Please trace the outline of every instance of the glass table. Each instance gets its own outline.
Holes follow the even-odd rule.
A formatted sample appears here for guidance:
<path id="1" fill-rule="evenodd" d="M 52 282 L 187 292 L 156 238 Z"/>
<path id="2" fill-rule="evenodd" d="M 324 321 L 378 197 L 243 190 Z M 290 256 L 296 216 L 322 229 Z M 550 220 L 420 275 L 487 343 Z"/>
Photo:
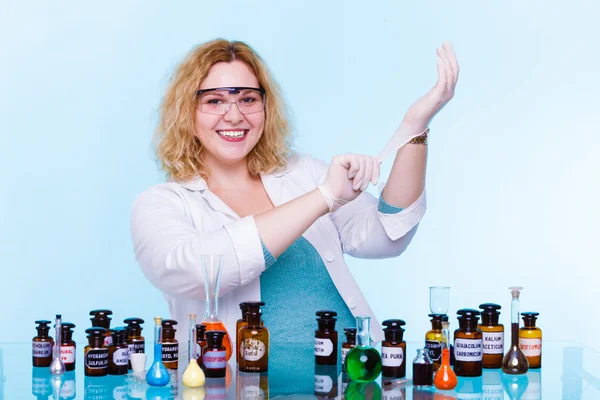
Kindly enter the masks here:
<path id="1" fill-rule="evenodd" d="M 311 346 L 301 347 L 284 344 L 285 354 L 274 366 L 270 359 L 270 373 L 258 374 L 243 373 L 236 370 L 235 356 L 231 358 L 226 379 L 207 379 L 204 388 L 194 389 L 183 387 L 180 378 L 186 366 L 187 354 L 180 352 L 180 369 L 171 371 L 171 384 L 162 388 L 149 387 L 143 380 L 130 374 L 121 376 L 91 377 L 84 376 L 82 361 L 84 344 L 78 343 L 76 370 L 57 377 L 50 376 L 48 368 L 36 368 L 31 366 L 31 343 L 0 343 L 0 399 L 154 399 L 303 399 L 326 398 L 403 400 L 408 399 L 484 399 L 488 400 L 513 399 L 531 400 L 536 399 L 600 399 L 600 353 L 574 342 L 545 341 L 543 345 L 543 369 L 530 371 L 524 376 L 505 375 L 499 370 L 484 370 L 482 378 L 459 378 L 459 383 L 455 391 L 418 390 L 407 383 L 401 383 L 380 378 L 374 382 L 363 384 L 349 381 L 345 375 L 341 373 L 340 366 L 326 367 L 315 366 Z M 412 377 L 412 363 L 417 347 L 424 343 L 407 342 L 407 379 Z M 150 365 L 153 354 L 148 354 L 147 369 Z"/>

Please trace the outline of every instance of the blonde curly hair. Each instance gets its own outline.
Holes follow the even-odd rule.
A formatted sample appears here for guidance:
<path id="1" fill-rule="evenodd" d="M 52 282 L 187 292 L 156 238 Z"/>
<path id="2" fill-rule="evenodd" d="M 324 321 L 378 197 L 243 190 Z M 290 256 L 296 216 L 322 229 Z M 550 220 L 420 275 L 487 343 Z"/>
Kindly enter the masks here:
<path id="1" fill-rule="evenodd" d="M 170 179 L 177 181 L 186 181 L 198 176 L 207 179 L 210 172 L 203 158 L 203 146 L 195 133 L 196 92 L 212 66 L 219 62 L 230 62 L 237 60 L 244 62 L 256 76 L 260 86 L 265 89 L 265 122 L 263 134 L 258 142 L 248 155 L 247 160 L 249 170 L 252 175 L 266 174 L 286 165 L 286 161 L 290 154 L 291 131 L 287 116 L 287 111 L 282 98 L 279 87 L 272 77 L 264 62 L 250 46 L 240 41 L 228 41 L 221 38 L 202 44 L 191 51 L 178 67 L 172 77 L 162 102 L 160 110 L 160 120 L 154 136 L 155 149 L 159 165 L 167 174 Z"/>

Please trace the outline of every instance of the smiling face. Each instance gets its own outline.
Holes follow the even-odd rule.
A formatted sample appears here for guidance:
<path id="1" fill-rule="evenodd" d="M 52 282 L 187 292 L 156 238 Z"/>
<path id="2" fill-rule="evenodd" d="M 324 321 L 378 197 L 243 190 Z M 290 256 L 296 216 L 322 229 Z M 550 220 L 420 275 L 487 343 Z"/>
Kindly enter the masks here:
<path id="1" fill-rule="evenodd" d="M 214 108 L 219 104 L 225 104 L 236 100 L 248 102 L 252 100 L 244 91 L 230 94 L 226 91 L 213 91 L 204 94 L 198 102 L 195 118 L 195 133 L 203 145 L 204 159 L 209 166 L 217 164 L 228 165 L 234 164 L 244 161 L 246 157 L 258 142 L 263 132 L 265 121 L 265 111 L 243 114 L 235 103 L 231 104 L 228 111 L 223 116 L 200 111 L 200 102 Z M 220 62 L 213 65 L 199 88 L 200 90 L 225 87 L 241 87 L 260 88 L 258 80 L 246 64 L 240 61 L 235 60 L 229 63 Z"/>

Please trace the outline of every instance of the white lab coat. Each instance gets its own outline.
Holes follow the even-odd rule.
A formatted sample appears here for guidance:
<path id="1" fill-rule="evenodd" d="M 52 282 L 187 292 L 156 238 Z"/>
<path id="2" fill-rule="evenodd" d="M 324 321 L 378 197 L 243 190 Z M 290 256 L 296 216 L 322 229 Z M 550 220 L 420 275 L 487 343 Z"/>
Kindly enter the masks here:
<path id="1" fill-rule="evenodd" d="M 241 316 L 239 306 L 240 301 L 260 301 L 260 274 L 266 269 L 262 248 L 253 216 L 241 218 L 211 191 L 201 177 L 184 183 L 170 182 L 154 186 L 139 195 L 132 208 L 131 231 L 136 258 L 144 274 L 154 286 L 161 290 L 168 303 L 172 319 L 178 320 L 177 339 L 182 343 L 187 343 L 190 312 L 196 314 L 200 323 L 205 315 L 205 294 L 203 273 L 200 258 L 201 254 L 224 254 L 219 296 L 219 316 L 230 333 L 234 336 L 236 322 Z M 354 316 L 371 316 L 371 337 L 376 342 L 383 340 L 383 331 L 344 261 L 343 253 L 360 258 L 386 258 L 399 256 L 409 244 L 426 209 L 425 192 L 409 207 L 396 214 L 384 214 L 377 211 L 378 199 L 365 191 L 355 200 L 342 207 L 337 212 L 320 217 L 303 235 L 319 253 L 337 289 Z M 276 207 L 314 189 L 326 179 L 328 164 L 306 155 L 297 154 L 291 157 L 286 168 L 261 177 L 265 190 Z M 290 286 L 290 292 L 302 300 L 302 295 Z"/>

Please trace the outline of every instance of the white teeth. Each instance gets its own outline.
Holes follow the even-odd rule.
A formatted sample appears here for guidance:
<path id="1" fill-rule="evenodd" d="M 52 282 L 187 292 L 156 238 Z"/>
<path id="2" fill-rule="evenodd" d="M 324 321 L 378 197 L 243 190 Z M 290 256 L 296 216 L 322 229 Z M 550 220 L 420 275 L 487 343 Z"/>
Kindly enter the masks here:
<path id="1" fill-rule="evenodd" d="M 217 131 L 218 134 L 225 137 L 234 138 L 239 138 L 243 136 L 244 135 L 246 131 L 244 130 L 238 131 L 240 130 L 237 130 L 233 131 Z"/>

